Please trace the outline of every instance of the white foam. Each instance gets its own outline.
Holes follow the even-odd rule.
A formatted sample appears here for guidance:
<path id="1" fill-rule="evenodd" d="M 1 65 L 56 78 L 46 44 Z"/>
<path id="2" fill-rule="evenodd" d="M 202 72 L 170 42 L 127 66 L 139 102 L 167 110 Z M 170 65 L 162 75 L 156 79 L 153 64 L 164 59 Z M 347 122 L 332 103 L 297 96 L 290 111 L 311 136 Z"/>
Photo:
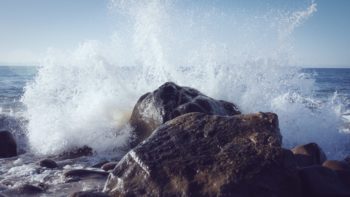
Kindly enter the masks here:
<path id="1" fill-rule="evenodd" d="M 264 13 L 235 9 L 229 12 L 218 6 L 184 6 L 185 1 L 165 1 L 161 0 L 143 1 L 123 1 L 113 0 L 110 7 L 116 10 L 118 18 L 118 28 L 108 43 L 93 41 L 84 42 L 76 50 L 63 52 L 56 50 L 50 51 L 44 60 L 35 81 L 26 88 L 23 100 L 28 109 L 26 115 L 29 120 L 28 135 L 32 149 L 37 153 L 46 154 L 56 153 L 77 146 L 88 145 L 100 152 L 106 151 L 120 147 L 126 142 L 128 135 L 126 130 L 122 128 L 138 98 L 145 93 L 151 91 L 167 81 L 171 81 L 197 89 L 213 98 L 231 101 L 237 104 L 243 112 L 271 111 L 278 113 L 285 146 L 290 146 L 311 141 L 317 142 L 326 149 L 329 155 L 334 155 L 334 144 L 344 146 L 338 134 L 339 116 L 331 99 L 327 102 L 319 102 L 312 95 L 314 88 L 314 81 L 311 76 L 300 73 L 300 69 L 288 66 L 294 63 L 291 40 L 292 32 L 316 11 L 316 4 L 312 3 L 306 6 L 303 2 L 299 7 L 292 10 L 272 9 Z"/>

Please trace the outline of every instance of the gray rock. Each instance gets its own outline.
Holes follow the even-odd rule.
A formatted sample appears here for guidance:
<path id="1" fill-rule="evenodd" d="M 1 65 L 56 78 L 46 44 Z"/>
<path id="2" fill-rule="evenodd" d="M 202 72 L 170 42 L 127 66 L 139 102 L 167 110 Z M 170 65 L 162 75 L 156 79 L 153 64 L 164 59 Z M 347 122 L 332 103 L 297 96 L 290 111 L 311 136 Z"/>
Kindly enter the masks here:
<path id="1" fill-rule="evenodd" d="M 17 145 L 15 140 L 11 132 L 7 131 L 0 131 L 0 158 L 6 158 L 10 157 L 17 156 Z"/>
<path id="2" fill-rule="evenodd" d="M 201 112 L 207 114 L 226 116 L 224 115 L 235 115 L 240 113 L 237 107 L 233 104 L 225 101 L 213 99 L 192 88 L 179 86 L 171 82 L 167 82 L 154 91 L 143 95 L 138 101 L 133 110 L 129 123 L 134 129 L 134 137 L 131 143 L 131 147 L 135 146 L 149 136 L 159 126 L 167 121 L 184 114 L 192 112 Z"/>
<path id="3" fill-rule="evenodd" d="M 277 114 L 269 113 L 261 113 L 248 115 L 222 116 L 216 116 L 199 113 L 189 113 L 167 122 L 159 127 L 151 136 L 125 155 L 109 176 L 103 191 L 112 196 L 233 196 L 237 197 L 250 196 L 268 197 L 275 196 L 293 197 L 301 194 L 298 175 L 293 155 L 290 151 L 281 148 L 282 137 L 279 131 Z"/>

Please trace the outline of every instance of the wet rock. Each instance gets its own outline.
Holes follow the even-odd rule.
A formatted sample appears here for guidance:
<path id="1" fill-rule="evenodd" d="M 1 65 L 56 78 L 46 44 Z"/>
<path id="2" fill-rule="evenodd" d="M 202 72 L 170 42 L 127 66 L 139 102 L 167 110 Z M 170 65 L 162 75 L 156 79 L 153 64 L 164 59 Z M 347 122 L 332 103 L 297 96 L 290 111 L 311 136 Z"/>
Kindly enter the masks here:
<path id="1" fill-rule="evenodd" d="M 250 196 L 268 197 L 273 196 L 295 197 L 301 194 L 297 169 L 293 155 L 290 151 L 281 148 L 282 137 L 279 131 L 277 114 L 269 113 L 261 113 L 248 115 L 222 116 L 216 116 L 199 113 L 189 113 L 167 122 L 154 131 L 151 136 L 125 155 L 109 176 L 103 191 L 112 196 L 233 196 L 237 197 Z"/>
<path id="2" fill-rule="evenodd" d="M 39 165 L 42 167 L 51 168 L 49 169 L 57 168 L 58 166 L 56 162 L 50 159 L 44 159 L 40 161 L 39 160 Z"/>
<path id="3" fill-rule="evenodd" d="M 350 171 L 350 165 L 343 161 L 331 160 L 325 160 L 327 161 L 323 162 L 322 166 L 333 170 L 340 171 Z"/>
<path id="4" fill-rule="evenodd" d="M 322 149 L 315 143 L 309 143 L 307 144 L 298 146 L 292 149 L 292 151 L 294 154 L 299 167 L 305 167 L 315 165 L 320 165 L 327 160 L 326 156 Z"/>
<path id="5" fill-rule="evenodd" d="M 350 196 L 350 186 L 349 182 L 344 182 L 335 171 L 331 170 L 331 169 L 320 166 L 311 166 L 302 168 L 298 171 L 300 176 L 303 190 L 303 196 L 308 197 L 341 197 Z"/>
<path id="6" fill-rule="evenodd" d="M 103 171 L 90 170 L 84 169 L 73 169 L 75 170 L 70 170 L 65 172 L 64 175 L 65 178 L 80 178 L 78 179 L 87 178 L 106 178 L 108 175 L 108 173 Z"/>
<path id="7" fill-rule="evenodd" d="M 105 164 L 110 162 L 106 160 L 101 162 L 100 162 L 92 166 L 94 168 L 100 168 Z"/>
<path id="8" fill-rule="evenodd" d="M 118 163 L 119 162 L 109 162 L 105 164 L 100 168 L 103 169 L 104 171 L 108 171 L 114 169 L 115 167 Z"/>
<path id="9" fill-rule="evenodd" d="M 143 95 L 138 101 L 133 110 L 129 123 L 134 129 L 134 138 L 131 143 L 132 147 L 145 139 L 160 125 L 167 121 L 184 114 L 192 112 L 201 112 L 206 114 L 223 115 L 221 116 L 240 114 L 238 108 L 232 103 L 220 100 L 213 99 L 192 88 L 179 86 L 171 82 L 167 82 L 154 91 Z"/>
<path id="10" fill-rule="evenodd" d="M 16 189 L 19 193 L 26 194 L 35 194 L 40 193 L 44 191 L 43 188 L 36 186 L 28 184 L 25 184 L 20 186 Z"/>
<path id="11" fill-rule="evenodd" d="M 78 191 L 80 192 L 76 192 L 70 195 L 69 197 L 108 197 L 110 196 L 106 194 L 101 192 L 91 191 Z"/>
<path id="12" fill-rule="evenodd" d="M 7 131 L 0 131 L 0 158 L 6 158 L 10 157 L 17 156 L 17 145 L 15 140 L 11 132 Z"/>
<path id="13" fill-rule="evenodd" d="M 85 156 L 92 156 L 93 154 L 93 149 L 87 146 L 82 146 L 84 147 L 73 149 L 75 150 L 68 151 L 63 153 L 59 155 L 59 158 L 64 159 L 71 159 L 80 157 Z"/>

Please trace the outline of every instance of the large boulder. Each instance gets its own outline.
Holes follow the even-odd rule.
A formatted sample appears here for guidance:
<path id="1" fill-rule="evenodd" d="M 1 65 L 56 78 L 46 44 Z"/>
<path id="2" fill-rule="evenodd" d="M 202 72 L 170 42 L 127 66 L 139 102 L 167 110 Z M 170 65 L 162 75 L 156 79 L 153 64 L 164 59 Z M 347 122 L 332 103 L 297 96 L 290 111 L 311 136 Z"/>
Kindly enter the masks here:
<path id="1" fill-rule="evenodd" d="M 300 188 L 296 165 L 292 152 L 281 148 L 282 137 L 279 131 L 277 114 L 269 113 L 260 113 L 248 115 L 223 116 L 209 115 L 201 113 L 190 113 L 176 118 L 162 125 L 146 140 L 126 154 L 110 174 L 103 191 L 112 196 L 234 196 L 238 197 L 249 196 L 269 197 L 274 196 L 280 196 L 289 197 L 300 196 Z"/>
<path id="2" fill-rule="evenodd" d="M 130 146 L 134 146 L 145 139 L 159 126 L 167 121 L 184 114 L 192 112 L 200 112 L 213 115 L 235 115 L 240 113 L 237 107 L 232 103 L 220 100 L 213 99 L 192 88 L 179 86 L 171 82 L 167 82 L 154 91 L 147 93 L 140 98 L 134 108 L 129 123 L 134 129 L 134 135 Z"/>
<path id="3" fill-rule="evenodd" d="M 0 131 L 0 158 L 5 158 L 10 157 L 17 156 L 17 145 L 15 140 L 11 132 L 7 131 Z"/>

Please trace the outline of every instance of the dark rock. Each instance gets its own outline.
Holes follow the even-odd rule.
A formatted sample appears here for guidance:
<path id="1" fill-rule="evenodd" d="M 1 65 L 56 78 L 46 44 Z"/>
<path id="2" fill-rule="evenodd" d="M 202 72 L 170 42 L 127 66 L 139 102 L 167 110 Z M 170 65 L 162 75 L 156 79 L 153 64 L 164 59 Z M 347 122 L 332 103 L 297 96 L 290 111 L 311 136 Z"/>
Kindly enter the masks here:
<path id="1" fill-rule="evenodd" d="M 108 173 L 103 171 L 99 171 L 83 169 L 73 169 L 75 170 L 70 170 L 64 173 L 64 177 L 67 178 L 106 178 L 108 175 Z"/>
<path id="2" fill-rule="evenodd" d="M 0 158 L 5 158 L 10 157 L 17 156 L 17 145 L 15 140 L 11 132 L 7 131 L 0 131 Z"/>
<path id="3" fill-rule="evenodd" d="M 61 154 L 58 156 L 62 159 L 71 159 L 80 157 L 85 156 L 92 156 L 93 154 L 93 149 L 87 146 L 82 146 L 84 147 L 73 149 L 75 150 L 68 151 Z"/>
<path id="4" fill-rule="evenodd" d="M 294 154 L 299 167 L 305 167 L 315 165 L 320 165 L 327 160 L 326 156 L 322 149 L 315 143 L 308 143 L 310 144 L 301 145 L 296 147 L 292 149 L 292 151 Z"/>
<path id="5" fill-rule="evenodd" d="M 20 186 L 16 189 L 19 193 L 26 194 L 35 194 L 43 192 L 44 190 L 40 187 L 28 184 L 25 184 Z"/>
<path id="6" fill-rule="evenodd" d="M 106 194 L 101 192 L 91 191 L 78 191 L 80 192 L 76 192 L 70 195 L 69 197 L 108 197 L 110 196 Z"/>
<path id="7" fill-rule="evenodd" d="M 104 161 L 103 161 L 93 165 L 92 167 L 95 168 L 100 168 L 105 164 L 110 162 L 106 160 Z"/>
<path id="8" fill-rule="evenodd" d="M 52 168 L 50 169 L 54 168 L 57 168 L 58 166 L 56 162 L 50 159 L 44 159 L 40 161 L 39 164 L 41 167 Z"/>
<path id="9" fill-rule="evenodd" d="M 332 160 L 328 160 L 324 162 L 323 162 L 322 166 L 333 170 L 340 171 L 350 171 L 350 165 L 343 161 Z"/>
<path id="10" fill-rule="evenodd" d="M 269 113 L 261 113 L 249 115 L 221 116 L 208 115 L 201 113 L 191 113 L 176 118 L 160 126 L 151 136 L 125 155 L 109 176 L 103 191 L 112 196 L 233 196 L 237 197 L 250 196 L 268 197 L 275 196 L 291 197 L 300 196 L 300 188 L 297 170 L 293 154 L 289 151 L 281 148 L 282 137 L 279 131 L 277 114 Z"/>
<path id="11" fill-rule="evenodd" d="M 13 135 L 17 142 L 17 154 L 20 154 L 24 153 L 28 150 L 27 143 L 27 138 L 25 130 L 27 129 L 25 129 L 27 122 L 28 121 L 22 118 L 11 116 L 3 114 L 0 114 L 0 131 L 8 131 Z"/>
<path id="12" fill-rule="evenodd" d="M 321 166 L 309 166 L 311 167 L 300 168 L 299 172 L 302 184 L 303 192 L 303 196 L 308 197 L 343 197 L 350 196 L 350 186 L 349 182 L 344 182 L 335 171 Z"/>
<path id="13" fill-rule="evenodd" d="M 104 171 L 108 171 L 114 169 L 115 167 L 118 163 L 119 162 L 109 162 L 105 164 L 100 168 L 103 169 Z"/>
<path id="14" fill-rule="evenodd" d="M 213 99 L 192 88 L 179 86 L 171 82 L 167 82 L 154 91 L 146 94 L 139 99 L 133 110 L 129 123 L 134 129 L 134 138 L 131 143 L 132 147 L 145 139 L 160 125 L 167 121 L 184 114 L 192 112 L 201 112 L 207 114 L 226 116 L 224 115 L 233 115 L 240 114 L 237 107 L 233 104 L 225 101 Z"/>

